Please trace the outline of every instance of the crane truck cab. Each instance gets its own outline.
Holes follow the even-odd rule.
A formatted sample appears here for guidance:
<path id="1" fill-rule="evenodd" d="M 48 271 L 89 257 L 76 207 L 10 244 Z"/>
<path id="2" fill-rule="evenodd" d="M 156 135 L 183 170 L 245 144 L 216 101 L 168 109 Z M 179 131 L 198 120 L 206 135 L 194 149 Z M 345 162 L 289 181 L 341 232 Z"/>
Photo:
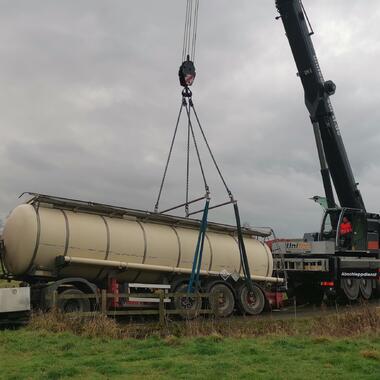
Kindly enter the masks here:
<path id="1" fill-rule="evenodd" d="M 364 210 L 351 208 L 330 208 L 325 211 L 319 236 L 319 241 L 329 241 L 334 243 L 334 252 L 346 251 L 368 251 L 368 239 L 367 232 L 368 230 L 367 215 Z M 345 235 L 341 225 L 350 225 L 350 230 Z"/>

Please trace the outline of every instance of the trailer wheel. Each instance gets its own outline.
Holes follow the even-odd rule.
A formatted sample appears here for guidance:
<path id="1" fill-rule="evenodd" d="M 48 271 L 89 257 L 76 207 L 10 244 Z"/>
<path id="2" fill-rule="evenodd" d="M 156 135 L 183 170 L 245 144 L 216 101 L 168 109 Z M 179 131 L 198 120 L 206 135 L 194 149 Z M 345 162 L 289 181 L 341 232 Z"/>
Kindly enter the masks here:
<path id="1" fill-rule="evenodd" d="M 244 314 L 253 315 L 257 315 L 261 313 L 264 309 L 266 302 L 265 297 L 263 292 L 257 285 L 253 284 L 253 291 L 250 293 L 247 287 L 244 283 L 238 290 L 238 300 L 241 311 Z"/>
<path id="2" fill-rule="evenodd" d="M 359 280 L 355 279 L 352 279 L 346 278 L 341 280 L 341 290 L 343 291 L 344 295 L 348 300 L 353 301 L 357 300 L 359 296 L 360 286 Z"/>
<path id="3" fill-rule="evenodd" d="M 197 317 L 201 308 L 202 302 L 202 298 L 195 294 L 191 296 L 174 296 L 174 308 L 182 313 L 179 315 L 184 319 L 193 319 Z M 176 288 L 175 292 L 182 293 L 187 293 L 187 284 L 182 284 Z"/>
<path id="4" fill-rule="evenodd" d="M 222 283 L 218 283 L 210 287 L 209 292 L 208 290 L 209 295 L 208 299 L 211 309 L 216 317 L 223 318 L 230 316 L 233 312 L 235 307 L 235 298 L 233 293 L 231 289 L 226 285 Z"/>
<path id="5" fill-rule="evenodd" d="M 372 294 L 372 280 L 368 279 L 361 279 L 360 282 L 359 286 L 360 288 L 360 292 L 363 299 L 368 300 L 371 298 Z"/>
<path id="6" fill-rule="evenodd" d="M 58 306 L 59 310 L 65 313 L 78 312 L 86 312 L 90 311 L 91 307 L 90 300 L 87 298 L 81 298 L 65 299 L 59 298 L 58 302 Z M 82 296 L 86 294 L 78 289 L 71 288 L 73 289 L 68 289 L 61 292 L 59 296 L 67 295 Z"/>

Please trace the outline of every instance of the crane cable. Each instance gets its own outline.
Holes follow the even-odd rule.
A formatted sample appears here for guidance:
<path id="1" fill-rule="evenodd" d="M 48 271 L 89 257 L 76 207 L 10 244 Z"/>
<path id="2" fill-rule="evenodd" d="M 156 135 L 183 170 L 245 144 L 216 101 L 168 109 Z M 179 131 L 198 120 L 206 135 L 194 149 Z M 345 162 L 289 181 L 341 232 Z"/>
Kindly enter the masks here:
<path id="1" fill-rule="evenodd" d="M 169 165 L 172 155 L 173 149 L 175 142 L 181 117 L 183 108 L 185 108 L 187 117 L 187 141 L 186 174 L 186 192 L 185 211 L 187 217 L 189 212 L 188 206 L 190 202 L 189 199 L 190 166 L 190 145 L 192 140 L 194 146 L 197 158 L 201 173 L 206 195 L 205 198 L 209 197 L 209 188 L 206 177 L 203 165 L 201 158 L 199 149 L 191 119 L 191 108 L 194 106 L 190 98 L 188 103 L 183 93 L 182 100 L 175 127 L 169 150 L 164 170 L 163 176 L 161 180 L 160 186 L 156 202 L 153 210 L 157 213 L 159 210 L 159 205 Z"/>
<path id="2" fill-rule="evenodd" d="M 200 169 L 204 185 L 205 190 L 206 198 L 209 198 L 210 193 L 204 169 L 195 135 L 193 126 L 191 120 L 191 116 L 190 112 L 193 105 L 191 98 L 189 98 L 188 105 L 185 97 L 183 97 L 183 103 L 186 110 L 188 120 L 187 137 L 187 155 L 186 186 L 186 192 L 185 196 L 186 200 L 185 210 L 186 216 L 189 216 L 189 207 L 188 209 L 189 201 L 189 193 L 190 171 L 190 136 L 193 142 L 197 157 L 198 162 Z"/>
<path id="3" fill-rule="evenodd" d="M 169 164 L 177 133 L 181 115 L 182 113 L 183 106 L 183 102 L 181 102 L 181 104 L 175 127 L 174 133 L 172 138 L 168 155 L 165 166 L 164 171 L 159 190 L 157 199 L 154 208 L 154 212 L 158 212 L 160 198 L 161 198 L 163 188 L 166 177 Z"/>
<path id="4" fill-rule="evenodd" d="M 183 37 L 182 58 L 182 63 L 179 69 L 179 76 L 180 84 L 185 88 L 187 88 L 193 84 L 196 74 L 194 63 L 195 57 L 196 46 L 197 38 L 198 18 L 199 12 L 199 0 L 187 0 L 184 33 Z"/>
<path id="5" fill-rule="evenodd" d="M 183 62 L 189 57 L 194 63 L 195 59 L 195 55 L 197 36 L 198 19 L 199 9 L 199 0 L 187 0 L 186 12 L 185 21 L 185 25 L 183 38 L 182 61 Z"/>

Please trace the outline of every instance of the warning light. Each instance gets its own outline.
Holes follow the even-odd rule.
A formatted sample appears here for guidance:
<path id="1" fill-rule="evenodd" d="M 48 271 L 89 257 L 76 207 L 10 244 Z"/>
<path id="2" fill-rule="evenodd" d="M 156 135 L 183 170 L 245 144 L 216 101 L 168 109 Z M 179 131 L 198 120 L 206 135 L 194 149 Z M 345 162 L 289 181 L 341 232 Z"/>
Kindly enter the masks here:
<path id="1" fill-rule="evenodd" d="M 321 286 L 328 287 L 334 287 L 334 282 L 332 281 L 324 281 L 326 282 L 321 282 Z"/>

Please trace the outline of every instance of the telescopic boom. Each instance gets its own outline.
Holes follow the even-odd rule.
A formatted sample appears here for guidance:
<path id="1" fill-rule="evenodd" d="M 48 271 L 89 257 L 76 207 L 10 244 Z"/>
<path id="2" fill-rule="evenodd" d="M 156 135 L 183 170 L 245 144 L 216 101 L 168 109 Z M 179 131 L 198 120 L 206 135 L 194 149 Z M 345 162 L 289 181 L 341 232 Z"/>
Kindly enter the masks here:
<path id="1" fill-rule="evenodd" d="M 313 33 L 301 0 L 276 0 L 276 6 L 282 20 L 298 71 L 304 90 L 306 106 L 309 112 L 315 135 L 320 163 L 323 182 L 329 207 L 335 207 L 330 175 L 341 207 L 346 207 L 360 209 L 365 211 L 365 206 L 353 174 L 342 139 L 330 100 L 330 95 L 334 95 L 336 86 L 332 81 L 325 81 L 322 74 L 314 48 L 311 37 Z"/>

